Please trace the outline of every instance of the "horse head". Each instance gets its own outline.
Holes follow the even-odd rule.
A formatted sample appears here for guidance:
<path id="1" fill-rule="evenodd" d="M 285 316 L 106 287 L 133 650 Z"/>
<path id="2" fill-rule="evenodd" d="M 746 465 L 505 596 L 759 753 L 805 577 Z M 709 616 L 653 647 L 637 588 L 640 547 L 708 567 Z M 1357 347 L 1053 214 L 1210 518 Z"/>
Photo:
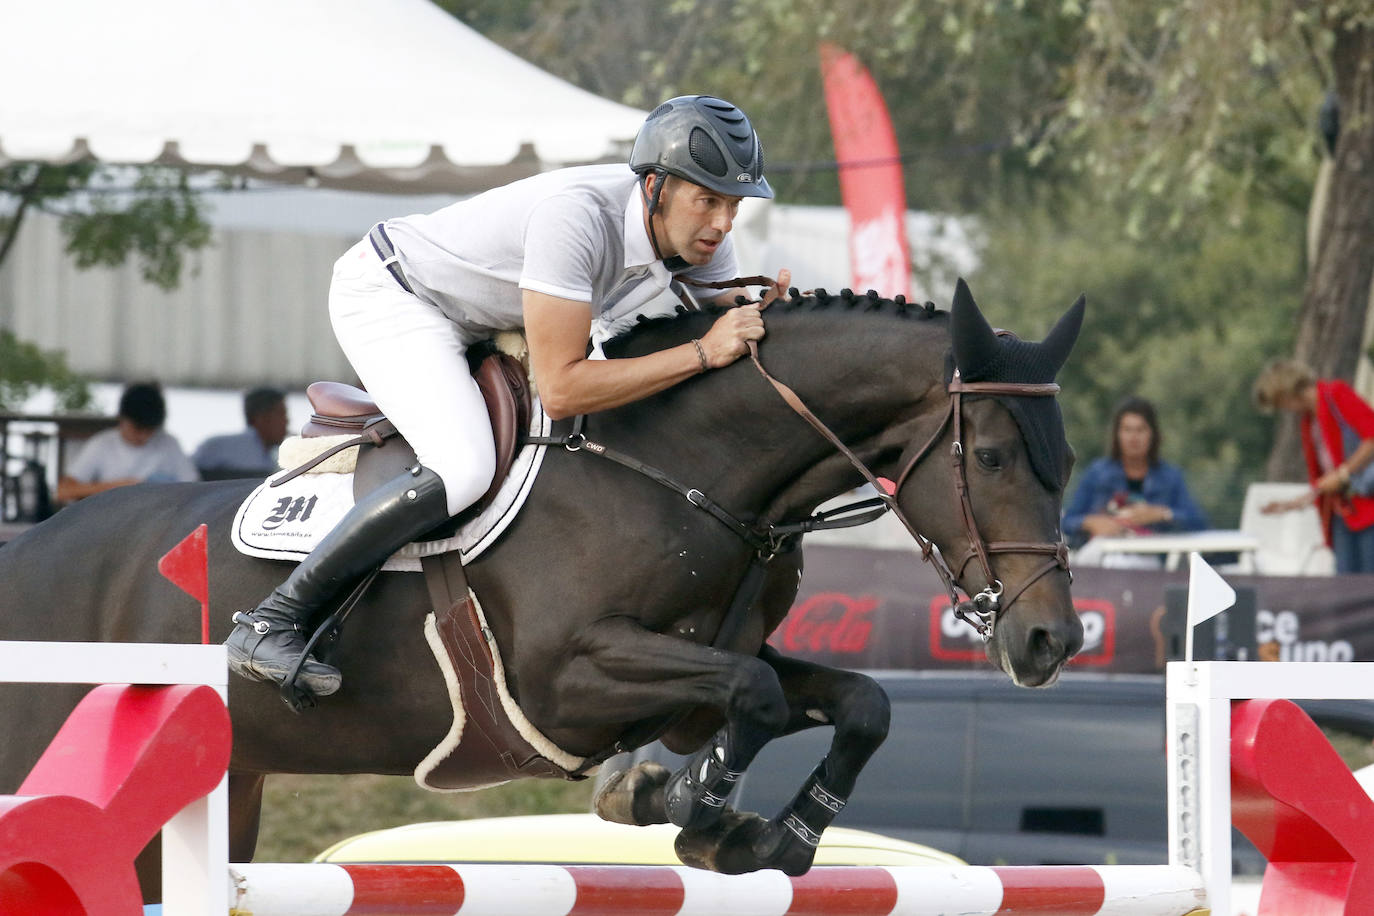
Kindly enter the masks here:
<path id="1" fill-rule="evenodd" d="M 1060 528 L 1061 501 L 1074 458 L 1066 439 L 1053 381 L 1073 346 L 1082 323 L 1085 300 L 1080 296 L 1042 342 L 1030 342 L 991 328 L 963 280 L 958 281 L 950 314 L 951 351 L 945 379 L 950 398 L 949 462 L 924 462 L 926 468 L 913 467 L 920 457 L 909 459 L 913 475 L 925 475 L 917 488 L 927 499 L 931 488 L 945 489 L 952 505 L 933 513 L 928 502 L 921 509 L 921 527 L 939 548 L 955 582 L 974 599 L 959 608 L 983 634 L 989 659 L 1024 687 L 1051 684 L 1068 658 L 1081 648 L 1084 631 L 1070 599 L 1067 557 Z M 915 493 L 899 493 L 899 500 L 915 509 Z M 948 475 L 948 484 L 930 479 L 930 475 Z"/>
<path id="2" fill-rule="evenodd" d="M 770 305 L 760 358 L 829 431 L 821 436 L 776 394 L 764 394 L 747 360 L 616 412 L 612 436 L 643 461 L 709 482 L 710 493 L 721 505 L 751 509 L 760 521 L 796 522 L 822 502 L 853 490 L 861 466 L 899 483 L 894 501 L 903 521 L 924 548 L 933 541 L 952 581 L 974 598 L 954 604 L 986 637 L 989 658 L 1021 685 L 1050 684 L 1083 642 L 1083 629 L 1070 600 L 1067 556 L 1060 530 L 1061 503 L 1072 462 L 1052 382 L 1076 340 L 1085 306 L 1080 298 L 1042 342 L 1031 342 L 992 330 L 961 279 L 948 314 L 894 300 L 819 290 Z M 641 355 L 700 335 L 712 316 L 698 314 L 646 324 L 607 346 L 608 356 Z"/>

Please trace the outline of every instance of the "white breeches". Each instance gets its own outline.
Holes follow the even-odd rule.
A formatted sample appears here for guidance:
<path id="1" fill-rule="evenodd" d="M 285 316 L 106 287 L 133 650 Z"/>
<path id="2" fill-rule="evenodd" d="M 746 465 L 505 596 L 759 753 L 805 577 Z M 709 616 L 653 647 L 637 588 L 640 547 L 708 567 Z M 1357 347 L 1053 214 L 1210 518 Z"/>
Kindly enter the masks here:
<path id="1" fill-rule="evenodd" d="M 495 474 L 495 448 L 484 400 L 468 369 L 463 342 L 456 326 L 435 307 L 406 292 L 383 266 L 368 240 L 363 239 L 336 261 L 328 299 L 331 322 L 338 341 L 366 390 L 414 449 L 421 464 L 436 473 L 444 482 L 449 513 L 454 516 L 481 498 Z"/>

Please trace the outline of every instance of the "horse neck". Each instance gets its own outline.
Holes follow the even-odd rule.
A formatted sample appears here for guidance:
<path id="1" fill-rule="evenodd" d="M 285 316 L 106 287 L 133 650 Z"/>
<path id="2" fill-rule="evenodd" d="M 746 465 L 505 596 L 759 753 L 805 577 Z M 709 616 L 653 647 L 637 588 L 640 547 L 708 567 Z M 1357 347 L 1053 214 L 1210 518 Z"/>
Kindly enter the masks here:
<path id="1" fill-rule="evenodd" d="M 684 480 L 742 514 L 786 518 L 809 512 L 816 505 L 863 482 L 850 463 L 789 406 L 746 357 L 726 369 L 715 371 L 641 404 L 623 428 L 635 431 L 638 446 L 654 452 Z M 772 376 L 793 389 L 805 405 L 870 467 L 894 460 L 915 431 L 938 420 L 946 406 L 942 383 L 949 338 L 944 320 L 854 314 L 838 310 L 766 316 L 767 335 L 759 349 L 761 364 Z M 909 428 L 907 438 L 894 434 L 897 427 Z"/>

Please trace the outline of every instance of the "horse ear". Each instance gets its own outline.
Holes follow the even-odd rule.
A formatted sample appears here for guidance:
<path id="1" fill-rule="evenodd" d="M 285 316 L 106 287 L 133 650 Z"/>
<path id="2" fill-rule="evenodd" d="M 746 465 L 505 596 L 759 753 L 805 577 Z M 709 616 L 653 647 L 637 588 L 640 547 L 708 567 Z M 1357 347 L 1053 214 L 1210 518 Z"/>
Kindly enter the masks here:
<path id="1" fill-rule="evenodd" d="M 980 370 L 992 364 L 998 357 L 1001 347 L 995 333 L 977 306 L 965 281 L 961 277 L 957 281 L 951 309 L 951 337 L 955 363 L 965 381 L 980 378 Z"/>
<path id="2" fill-rule="evenodd" d="M 1056 374 L 1066 361 L 1080 332 L 1084 316 L 1086 299 L 1081 293 L 1078 298 L 1059 320 L 1040 345 L 1042 353 L 1053 366 Z"/>

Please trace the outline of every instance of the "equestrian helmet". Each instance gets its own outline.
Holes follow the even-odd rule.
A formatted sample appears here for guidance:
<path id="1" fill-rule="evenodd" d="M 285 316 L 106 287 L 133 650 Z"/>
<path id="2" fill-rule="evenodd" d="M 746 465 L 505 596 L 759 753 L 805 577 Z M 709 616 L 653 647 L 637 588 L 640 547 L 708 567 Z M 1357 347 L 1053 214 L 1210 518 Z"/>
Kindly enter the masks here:
<path id="1" fill-rule="evenodd" d="M 700 95 L 673 98 L 661 104 L 650 113 L 637 135 L 630 157 L 630 167 L 641 176 L 648 172 L 666 172 L 728 196 L 773 198 L 773 192 L 763 173 L 763 156 L 760 142 L 747 116 L 733 104 L 715 97 Z"/>

